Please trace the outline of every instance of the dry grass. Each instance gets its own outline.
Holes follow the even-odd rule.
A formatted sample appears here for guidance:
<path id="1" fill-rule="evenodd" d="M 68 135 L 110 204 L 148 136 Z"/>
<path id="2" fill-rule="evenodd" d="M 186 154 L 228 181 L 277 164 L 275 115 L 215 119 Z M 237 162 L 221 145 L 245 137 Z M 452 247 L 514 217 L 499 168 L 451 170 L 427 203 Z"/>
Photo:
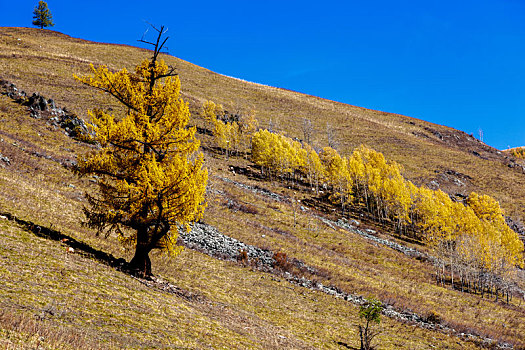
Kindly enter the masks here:
<path id="1" fill-rule="evenodd" d="M 159 254 L 153 257 L 154 272 L 199 297 L 192 299 L 150 289 L 137 281 L 98 262 L 78 254 L 66 254 L 65 247 L 56 242 L 38 238 L 9 221 L 0 221 L 0 274 L 7 283 L 0 284 L 0 347 L 89 348 L 262 348 L 345 348 L 339 342 L 356 347 L 357 308 L 345 301 L 289 284 L 283 280 L 232 262 L 218 261 L 188 249 L 175 261 Z M 506 305 L 437 286 L 433 283 L 431 267 L 385 248 L 374 246 L 356 235 L 331 229 L 307 212 L 299 211 L 294 222 L 291 204 L 276 202 L 225 183 L 216 176 L 229 177 L 291 197 L 292 191 L 281 185 L 229 174 L 229 165 L 245 167 L 250 163 L 241 159 L 223 157 L 212 152 L 204 154 L 210 171 L 210 204 L 204 219 L 222 231 L 247 243 L 280 251 L 319 269 L 320 273 L 311 277 L 349 292 L 365 295 L 372 294 L 399 307 L 438 317 L 459 329 L 472 330 L 519 344 L 525 336 L 525 313 L 523 305 Z M 195 105 L 207 98 L 242 109 L 255 108 L 264 125 L 270 118 L 293 136 L 299 136 L 300 118 L 308 117 L 320 131 L 328 120 L 334 125 L 343 151 L 365 142 L 405 165 L 408 177 L 421 181 L 435 177 L 435 170 L 451 169 L 472 176 L 472 181 L 459 191 L 470 189 L 494 195 L 510 210 L 521 205 L 524 175 L 508 169 L 499 159 L 483 160 L 451 144 L 441 144 L 425 126 L 447 133 L 450 129 L 400 116 L 362 109 L 292 92 L 226 78 L 172 57 L 165 58 L 179 69 L 186 98 Z M 0 163 L 0 210 L 46 227 L 51 227 L 105 252 L 129 259 L 131 252 L 120 247 L 114 239 L 102 240 L 81 225 L 82 192 L 93 188 L 88 179 L 78 180 L 61 163 L 89 149 L 39 120 L 31 119 L 25 109 L 0 95 L 0 153 L 10 158 L 11 164 Z M 28 92 L 38 91 L 81 115 L 95 105 L 118 108 L 103 96 L 78 85 L 72 78 L 72 73 L 87 73 L 87 63 L 105 63 L 116 69 L 123 67 L 131 68 L 149 53 L 132 47 L 90 43 L 52 32 L 27 29 L 0 28 L 0 69 L 4 77 Z M 474 344 L 464 342 L 455 337 L 385 319 L 380 341 L 384 349 L 473 348 Z M 235 201 L 233 206 L 216 193 L 220 190 Z M 324 145 L 324 135 L 319 131 L 315 142 Z M 207 136 L 201 135 L 205 146 L 211 146 Z M 412 132 L 427 134 L 428 138 L 416 137 Z M 311 195 L 299 192 L 300 200 Z"/>
<path id="2" fill-rule="evenodd" d="M 253 245 L 267 247 L 275 251 L 283 251 L 290 257 L 298 258 L 309 265 L 317 268 L 323 273 L 312 277 L 324 283 L 336 286 L 343 290 L 363 295 L 373 295 L 400 308 L 414 311 L 424 315 L 434 312 L 438 314 L 444 324 L 451 324 L 454 328 L 485 335 L 502 340 L 522 344 L 525 331 L 525 305 L 517 299 L 510 306 L 469 294 L 436 285 L 431 264 L 411 258 L 385 247 L 374 245 L 360 236 L 340 229 L 336 231 L 315 218 L 310 211 L 296 213 L 296 223 L 294 227 L 293 210 L 290 203 L 269 202 L 264 198 L 242 189 L 236 188 L 227 183 L 214 183 L 215 188 L 225 193 L 224 197 L 231 197 L 250 203 L 258 208 L 260 217 L 232 211 L 221 197 L 211 199 L 206 221 L 236 238 Z"/>
<path id="3" fill-rule="evenodd" d="M 149 288 L 126 275 L 78 254 L 67 254 L 64 246 L 35 236 L 4 220 L 0 225 L 0 254 L 3 258 L 0 263 L 0 272 L 6 281 L 0 288 L 0 299 L 4 310 L 0 317 L 0 343 L 33 345 L 41 336 L 50 348 L 150 348 L 154 347 L 244 349 L 304 349 L 315 348 L 338 349 L 337 341 L 357 346 L 355 325 L 358 321 L 356 307 L 342 300 L 292 285 L 281 279 L 229 262 L 219 261 L 187 249 L 176 261 L 163 255 L 155 255 L 153 261 L 159 274 L 198 297 L 187 298 Z M 475 345 L 438 333 L 434 333 L 384 318 L 381 342 L 384 349 L 393 349 L 404 346 L 414 349 L 426 349 L 432 345 L 469 348 Z"/>
<path id="4" fill-rule="evenodd" d="M 44 336 L 41 346 L 53 348 L 127 348 L 179 346 L 185 348 L 339 348 L 338 342 L 356 345 L 355 329 L 357 309 L 347 302 L 291 285 L 286 281 L 227 262 L 221 262 L 192 251 L 185 251 L 179 259 L 171 260 L 161 254 L 153 258 L 154 271 L 201 298 L 191 300 L 149 289 L 127 276 L 95 261 L 78 254 L 66 254 L 66 247 L 56 242 L 39 238 L 8 221 L 0 221 L 0 273 L 6 282 L 0 287 L 0 299 L 6 312 L 1 324 L 1 341 L 8 346 L 32 346 Z M 130 252 L 124 250 L 112 239 L 100 240 L 79 224 L 81 207 L 84 203 L 80 193 L 91 185 L 89 181 L 80 181 L 55 161 L 30 154 L 13 144 L 31 139 L 33 132 L 45 132 L 45 124 L 30 124 L 32 120 L 23 109 L 16 107 L 9 114 L 18 129 L 6 123 L 2 152 L 10 157 L 12 163 L 0 169 L 0 209 L 40 225 L 53 228 L 119 257 L 130 258 Z M 404 325 L 392 320 L 384 320 L 385 332 L 381 338 L 385 348 L 396 348 L 405 343 L 412 348 L 427 348 L 433 343 L 456 345 L 456 338 Z M 251 210 L 235 210 L 239 214 L 255 219 L 267 217 L 269 226 L 274 224 L 269 213 L 277 209 L 283 212 L 279 218 L 281 227 L 290 226 L 289 210 L 287 206 L 247 197 L 241 192 L 232 194 L 239 203 L 249 202 Z M 49 150 L 59 141 L 62 147 L 55 150 L 57 158 L 72 155 L 68 149 L 82 146 L 53 130 L 48 136 L 35 139 L 31 146 Z M 241 228 L 229 213 L 232 225 L 221 229 L 234 235 Z M 208 155 L 208 164 L 214 172 L 224 162 Z M 211 187 L 218 189 L 224 187 L 223 181 L 212 179 Z M 211 205 L 207 218 L 214 215 L 214 197 L 209 197 Z M 277 241 L 273 244 L 286 248 L 290 243 Z M 239 236 L 248 242 L 260 243 L 246 236 Z M 10 102 L 1 96 L 2 103 Z M 468 347 L 474 345 L 459 342 Z"/>
<path id="5" fill-rule="evenodd" d="M 165 56 L 166 61 L 176 67 L 182 81 L 184 95 L 196 112 L 203 101 L 210 99 L 222 104 L 231 111 L 244 111 L 255 110 L 264 127 L 271 120 L 278 129 L 292 136 L 302 137 L 301 118 L 311 119 L 315 131 L 313 143 L 321 147 L 326 145 L 326 123 L 333 125 L 340 150 L 344 155 L 360 144 L 364 143 L 404 165 L 408 178 L 418 183 L 428 183 L 449 169 L 474 178 L 463 186 L 442 180 L 442 188 L 451 192 L 467 193 L 475 191 L 491 195 L 501 201 L 508 214 L 523 216 L 525 200 L 525 177 L 520 170 L 507 168 L 508 161 L 503 154 L 478 142 L 474 138 L 450 128 L 403 116 L 360 108 L 290 91 L 247 82 L 223 76 L 171 56 Z M 127 46 L 94 43 L 72 38 L 52 31 L 21 28 L 0 28 L 0 70 L 6 79 L 14 82 L 26 91 L 39 91 L 48 96 L 52 96 L 60 104 L 68 106 L 79 115 L 85 115 L 86 110 L 95 106 L 116 108 L 111 101 L 74 81 L 71 74 L 88 74 L 88 63 L 105 64 L 114 69 L 126 68 L 131 69 L 140 61 L 149 56 L 147 51 Z"/>

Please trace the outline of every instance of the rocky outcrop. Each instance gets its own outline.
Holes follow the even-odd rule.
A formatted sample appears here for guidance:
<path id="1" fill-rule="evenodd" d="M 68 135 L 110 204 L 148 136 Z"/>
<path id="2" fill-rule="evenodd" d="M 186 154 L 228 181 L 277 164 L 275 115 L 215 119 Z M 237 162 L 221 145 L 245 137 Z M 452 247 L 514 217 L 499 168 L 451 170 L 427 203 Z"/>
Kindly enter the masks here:
<path id="1" fill-rule="evenodd" d="M 525 243 L 525 226 L 519 218 L 515 219 L 512 218 L 508 216 L 505 216 L 505 220 L 507 224 L 513 231 L 517 233 L 521 240 Z"/>
<path id="2" fill-rule="evenodd" d="M 62 128 L 68 136 L 83 141 L 87 139 L 90 133 L 85 122 L 73 113 L 69 112 L 66 108 L 62 108 L 58 107 L 53 99 L 48 99 L 38 93 L 34 93 L 29 97 L 25 91 L 19 89 L 13 84 L 0 78 L 0 93 L 9 97 L 19 104 L 26 106 L 29 110 L 30 116 L 36 119 L 44 119 L 51 125 Z"/>
<path id="3" fill-rule="evenodd" d="M 270 191 L 264 188 L 263 188 L 256 186 L 252 186 L 248 185 L 232 180 L 228 178 L 219 176 L 214 176 L 217 178 L 223 181 L 234 185 L 237 187 L 247 190 L 256 194 L 262 195 L 271 199 L 281 202 L 289 202 L 289 198 L 287 198 L 283 196 Z"/>
<path id="4" fill-rule="evenodd" d="M 331 221 L 325 218 L 320 218 L 324 223 L 329 222 L 333 225 L 335 225 L 348 231 L 359 235 L 369 240 L 387 247 L 402 253 L 408 256 L 416 258 L 423 260 L 427 260 L 433 262 L 437 259 L 427 254 L 416 249 L 405 246 L 387 239 L 380 238 L 374 235 L 375 231 L 368 229 L 363 230 L 359 229 L 344 219 L 340 219 L 336 222 Z"/>

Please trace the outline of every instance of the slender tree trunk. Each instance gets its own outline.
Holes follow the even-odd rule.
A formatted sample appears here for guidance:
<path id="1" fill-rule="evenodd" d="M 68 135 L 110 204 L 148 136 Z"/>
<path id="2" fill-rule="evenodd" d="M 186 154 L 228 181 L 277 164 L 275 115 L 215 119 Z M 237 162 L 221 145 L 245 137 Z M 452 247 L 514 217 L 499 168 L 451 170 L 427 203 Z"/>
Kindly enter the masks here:
<path id="1" fill-rule="evenodd" d="M 455 289 L 454 282 L 454 273 L 453 266 L 452 263 L 450 268 L 451 272 L 451 283 L 452 289 Z"/>
<path id="2" fill-rule="evenodd" d="M 360 345 L 360 350 L 365 350 L 363 328 L 362 326 L 359 326 Z"/>

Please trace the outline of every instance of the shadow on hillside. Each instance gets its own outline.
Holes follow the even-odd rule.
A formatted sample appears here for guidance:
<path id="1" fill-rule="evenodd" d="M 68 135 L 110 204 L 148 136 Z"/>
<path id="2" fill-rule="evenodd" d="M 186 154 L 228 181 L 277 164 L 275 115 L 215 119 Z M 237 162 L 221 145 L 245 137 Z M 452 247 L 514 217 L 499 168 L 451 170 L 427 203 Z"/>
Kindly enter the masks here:
<path id="1" fill-rule="evenodd" d="M 358 350 L 360 349 L 355 347 L 348 345 L 350 344 L 344 343 L 346 342 L 337 341 L 336 344 L 345 348 L 354 350 Z"/>
<path id="2" fill-rule="evenodd" d="M 238 174 L 246 176 L 248 179 L 260 181 L 268 180 L 268 178 L 264 176 L 261 172 L 259 167 L 255 165 L 245 167 L 235 166 L 231 165 L 233 166 L 230 166 L 230 170 Z"/>
<path id="3" fill-rule="evenodd" d="M 25 229 L 42 238 L 58 241 L 78 251 L 80 255 L 97 260 L 99 262 L 127 274 L 136 279 L 145 286 L 176 295 L 191 301 L 202 301 L 203 297 L 200 294 L 183 289 L 163 280 L 159 279 L 154 276 L 142 276 L 135 270 L 128 268 L 128 263 L 122 258 L 116 258 L 112 255 L 92 247 L 60 232 L 49 228 L 34 224 L 33 222 L 20 219 L 8 213 L 0 213 L 0 215 L 20 225 Z"/>
<path id="4" fill-rule="evenodd" d="M 345 214 L 341 213 L 341 209 L 333 204 L 334 203 L 330 201 L 328 193 L 315 197 L 305 198 L 301 201 L 310 208 L 314 208 L 320 212 L 325 214 L 334 219 L 340 218 L 353 219 L 361 223 L 360 227 L 364 229 L 369 228 L 380 232 L 387 233 L 391 236 L 404 242 L 414 244 L 418 246 L 424 246 L 422 240 L 415 237 L 417 232 L 412 229 L 407 229 L 407 231 L 403 233 L 399 232 L 395 225 L 395 223 L 390 220 L 379 221 L 376 216 L 365 210 L 361 205 L 349 204 L 346 209 Z"/>
<path id="5" fill-rule="evenodd" d="M 72 248 L 81 252 L 85 255 L 111 267 L 123 270 L 126 265 L 126 261 L 121 258 L 117 259 L 113 255 L 94 248 L 88 245 L 58 231 L 50 228 L 35 224 L 32 222 L 18 218 L 8 213 L 0 213 L 3 216 L 17 223 L 27 230 L 39 237 L 56 241 L 59 241 Z"/>

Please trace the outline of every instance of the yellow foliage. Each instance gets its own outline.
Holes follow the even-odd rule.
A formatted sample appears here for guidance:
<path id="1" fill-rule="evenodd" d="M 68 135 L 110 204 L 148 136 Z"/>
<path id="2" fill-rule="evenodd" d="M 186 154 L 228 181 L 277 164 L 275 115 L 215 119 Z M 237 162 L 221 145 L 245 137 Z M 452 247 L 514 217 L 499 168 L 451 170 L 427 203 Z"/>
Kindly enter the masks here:
<path id="1" fill-rule="evenodd" d="M 524 159 L 525 159 L 525 147 L 519 147 L 510 150 L 510 153 L 517 158 Z"/>
<path id="2" fill-rule="evenodd" d="M 255 112 L 251 111 L 247 117 L 242 117 L 239 123 L 240 125 L 240 139 L 239 143 L 241 152 L 247 152 L 250 150 L 253 136 L 258 129 L 259 125 L 258 121 L 255 116 Z"/>
<path id="3" fill-rule="evenodd" d="M 346 158 L 342 158 L 336 150 L 330 147 L 324 147 L 319 157 L 325 169 L 325 176 L 329 184 L 332 188 L 332 193 L 331 197 L 333 201 L 339 201 L 344 211 L 345 205 L 353 199 L 353 196 L 351 175 L 348 170 L 347 165 L 348 163 Z"/>
<path id="4" fill-rule="evenodd" d="M 264 130 L 254 133 L 252 143 L 252 156 L 255 163 L 268 170 L 281 175 L 297 171 L 305 174 L 309 182 L 317 188 L 320 182 L 326 181 L 330 191 L 330 199 L 341 205 L 343 209 L 356 198 L 358 202 L 364 202 L 370 212 L 376 215 L 378 219 L 392 219 L 400 230 L 410 224 L 421 232 L 426 241 L 444 254 L 453 254 L 455 249 L 459 259 L 474 264 L 480 268 L 491 270 L 505 266 L 523 266 L 523 245 L 516 233 L 506 225 L 503 214 L 498 202 L 489 196 L 472 193 L 469 197 L 466 205 L 453 201 L 447 194 L 440 190 L 435 191 L 424 187 L 418 187 L 403 177 L 402 168 L 398 163 L 386 160 L 384 155 L 363 145 L 356 149 L 349 158 L 343 157 L 332 147 L 324 147 L 319 155 L 306 143 L 301 144 L 285 136 Z"/>
<path id="5" fill-rule="evenodd" d="M 503 216 L 504 214 L 499 204 L 496 200 L 491 197 L 487 195 L 480 195 L 475 192 L 472 192 L 467 199 L 467 203 L 469 207 L 473 209 L 476 216 L 482 220 L 488 221 L 495 224 L 500 225 L 506 224 Z"/>
<path id="6" fill-rule="evenodd" d="M 136 254 L 147 254 L 151 249 L 161 247 L 175 253 L 181 250 L 175 246 L 178 233 L 178 227 L 201 218 L 205 207 L 204 195 L 207 182 L 207 171 L 203 166 L 203 155 L 198 153 L 199 142 L 195 137 L 196 129 L 187 127 L 190 116 L 188 105 L 180 98 L 180 79 L 176 76 L 169 76 L 169 67 L 161 60 L 144 61 L 138 66 L 133 74 L 124 69 L 113 73 L 106 66 L 92 67 L 92 76 L 74 77 L 79 81 L 111 95 L 127 107 L 127 113 L 118 118 L 99 109 L 89 111 L 92 119 L 91 126 L 95 133 L 94 139 L 99 145 L 99 149 L 78 158 L 77 172 L 81 175 L 96 175 L 99 188 L 99 194 L 87 196 L 92 207 L 86 210 L 88 224 L 101 230 L 107 229 L 116 231 L 122 241 L 136 242 Z M 134 233 L 129 233 L 124 227 L 132 229 Z"/>
<path id="7" fill-rule="evenodd" d="M 264 168 L 279 175 L 290 174 L 306 166 L 306 153 L 302 148 L 300 143 L 289 138 L 283 135 L 277 134 L 264 129 L 253 134 L 252 141 L 252 159 L 255 163 Z"/>
<path id="8" fill-rule="evenodd" d="M 222 106 L 214 103 L 213 101 L 206 101 L 202 107 L 202 115 L 211 125 L 218 147 L 222 148 L 227 154 L 234 152 L 248 152 L 251 145 L 251 140 L 258 127 L 258 122 L 253 112 L 246 118 L 242 118 L 238 122 L 234 121 L 228 122 L 223 121 L 220 116 L 224 115 L 224 110 Z"/>
<path id="9" fill-rule="evenodd" d="M 325 180 L 324 174 L 325 172 L 324 167 L 318 154 L 310 145 L 306 144 L 304 146 L 304 153 L 302 153 L 306 158 L 304 162 L 307 176 L 309 182 L 315 189 L 318 193 L 320 183 Z"/>
<path id="10" fill-rule="evenodd" d="M 469 196 L 467 200 L 468 205 L 479 219 L 486 224 L 487 229 L 484 232 L 484 238 L 490 243 L 491 253 L 494 261 L 501 260 L 505 260 L 506 264 L 523 266 L 523 260 L 521 254 L 523 250 L 523 244 L 515 232 L 511 230 L 505 222 L 504 213 L 497 201 L 488 195 L 482 195 L 472 192 Z M 502 262 L 494 262 L 489 266 L 495 266 Z"/>
<path id="11" fill-rule="evenodd" d="M 216 104 L 212 101 L 205 101 L 202 107 L 202 115 L 205 120 L 209 122 L 209 124 L 213 126 L 217 118 L 217 115 L 219 115 L 223 113 L 223 109 L 222 105 L 218 104 Z"/>

